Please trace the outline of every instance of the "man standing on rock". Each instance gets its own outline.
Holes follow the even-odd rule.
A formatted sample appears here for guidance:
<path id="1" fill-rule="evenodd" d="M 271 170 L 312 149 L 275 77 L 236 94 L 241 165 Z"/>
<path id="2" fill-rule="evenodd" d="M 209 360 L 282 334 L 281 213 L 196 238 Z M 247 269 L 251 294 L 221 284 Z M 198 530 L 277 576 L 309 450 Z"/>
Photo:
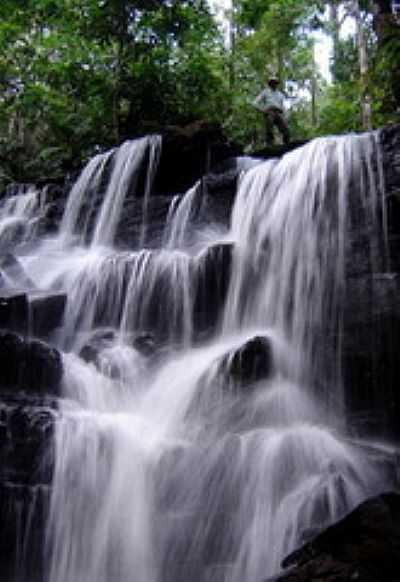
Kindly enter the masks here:
<path id="1" fill-rule="evenodd" d="M 285 98 L 282 92 L 278 89 L 279 85 L 279 80 L 275 75 L 268 78 L 268 84 L 255 99 L 251 104 L 260 111 L 264 113 L 265 117 L 265 136 L 267 144 L 274 144 L 274 126 L 276 126 L 282 135 L 284 143 L 288 145 L 290 141 L 290 133 L 287 121 L 285 117 L 284 108 L 284 100 Z"/>

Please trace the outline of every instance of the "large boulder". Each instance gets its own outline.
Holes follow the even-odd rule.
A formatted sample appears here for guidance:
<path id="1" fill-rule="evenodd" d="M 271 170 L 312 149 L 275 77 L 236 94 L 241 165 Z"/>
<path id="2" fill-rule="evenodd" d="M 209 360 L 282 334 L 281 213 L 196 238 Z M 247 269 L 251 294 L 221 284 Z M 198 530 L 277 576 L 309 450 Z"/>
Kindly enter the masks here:
<path id="1" fill-rule="evenodd" d="M 222 390 L 222 393 L 231 395 L 248 394 L 257 387 L 259 382 L 270 379 L 274 372 L 274 365 L 273 348 L 269 337 L 261 335 L 255 335 L 237 347 L 226 352 L 223 356 L 216 359 L 201 381 L 213 385 L 213 390 Z"/>
<path id="2" fill-rule="evenodd" d="M 350 582 L 356 580 L 360 582 L 397 582 L 400 578 L 400 494 L 388 493 L 365 501 L 346 517 L 320 534 L 312 541 L 293 553 L 284 560 L 282 566 L 290 569 L 281 576 L 276 578 L 276 582 Z"/>
<path id="3" fill-rule="evenodd" d="M 273 352 L 270 339 L 266 336 L 257 335 L 251 338 L 241 346 L 224 357 L 220 365 L 224 371 L 225 376 L 229 379 L 232 384 L 241 388 L 253 385 L 258 382 L 269 378 L 273 372 Z"/>

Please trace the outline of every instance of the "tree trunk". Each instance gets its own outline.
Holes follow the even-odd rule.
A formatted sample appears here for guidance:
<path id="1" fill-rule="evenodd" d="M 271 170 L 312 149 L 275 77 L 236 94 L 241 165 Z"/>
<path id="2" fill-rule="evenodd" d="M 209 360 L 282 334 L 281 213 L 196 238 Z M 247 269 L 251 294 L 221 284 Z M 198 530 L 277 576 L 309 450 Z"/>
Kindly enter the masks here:
<path id="1" fill-rule="evenodd" d="M 329 24 L 330 34 L 332 39 L 333 45 L 333 62 L 331 68 L 332 79 L 334 83 L 337 81 L 337 69 L 339 50 L 339 35 L 340 31 L 339 12 L 338 5 L 335 0 L 329 2 Z"/>
<path id="2" fill-rule="evenodd" d="M 313 61 L 312 68 L 311 91 L 311 103 L 312 109 L 311 113 L 312 115 L 311 119 L 313 128 L 317 127 L 318 123 L 317 97 L 317 92 L 318 88 L 317 83 L 317 68 L 315 56 L 315 47 L 313 47 Z"/>
<path id="3" fill-rule="evenodd" d="M 359 57 L 360 79 L 360 99 L 361 105 L 362 125 L 364 129 L 368 130 L 372 128 L 371 119 L 371 101 L 368 90 L 368 75 L 369 69 L 367 49 L 365 31 L 361 13 L 359 0 L 355 0 L 354 3 L 354 12 L 353 12 L 356 23 L 357 41 Z"/>
<path id="4" fill-rule="evenodd" d="M 236 0 L 231 0 L 231 8 L 229 12 L 229 47 L 230 51 L 229 66 L 229 81 L 230 89 L 233 90 L 235 83 L 235 74 L 236 40 L 237 31 L 236 26 Z"/>

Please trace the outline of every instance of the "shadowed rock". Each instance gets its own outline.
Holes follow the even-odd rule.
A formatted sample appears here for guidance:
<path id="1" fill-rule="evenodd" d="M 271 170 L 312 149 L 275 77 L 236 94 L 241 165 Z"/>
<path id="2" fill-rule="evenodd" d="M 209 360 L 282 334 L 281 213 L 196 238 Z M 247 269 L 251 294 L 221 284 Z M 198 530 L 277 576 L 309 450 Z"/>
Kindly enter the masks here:
<path id="1" fill-rule="evenodd" d="M 195 259 L 196 275 L 194 308 L 194 327 L 198 332 L 203 333 L 211 329 L 215 329 L 215 325 L 222 311 L 228 291 L 231 272 L 233 256 L 233 243 L 221 243 L 213 245 L 208 248 Z"/>
<path id="2" fill-rule="evenodd" d="M 22 333 L 25 334 L 29 333 L 34 336 L 46 338 L 52 332 L 61 325 L 67 298 L 65 293 L 56 293 L 38 290 L 36 289 L 25 292 L 24 290 L 9 289 L 0 291 L 0 328 Z"/>
<path id="3" fill-rule="evenodd" d="M 13 290 L 1 290 L 0 295 L 0 329 L 7 329 L 24 333 L 26 333 L 28 329 L 29 310 L 27 298 L 26 294 L 22 291 L 21 292 Z"/>
<path id="4" fill-rule="evenodd" d="M 45 291 L 36 290 L 29 293 L 29 301 L 30 327 L 32 334 L 38 337 L 46 337 L 52 332 L 60 326 L 62 322 L 67 299 L 66 293 L 49 293 Z"/>
<path id="5" fill-rule="evenodd" d="M 262 336 L 255 336 L 249 340 L 242 346 L 224 358 L 222 365 L 229 378 L 238 386 L 245 386 L 266 379 L 271 376 L 273 369 L 273 353 L 271 343 L 268 337 Z"/>
<path id="6" fill-rule="evenodd" d="M 0 389 L 13 391 L 20 390 L 28 393 L 57 395 L 60 387 L 63 371 L 61 355 L 57 350 L 38 340 L 27 340 L 14 333 L 8 332 L 0 332 L 0 368 L 2 372 L 0 382 Z"/>
<path id="7" fill-rule="evenodd" d="M 345 518 L 323 532 L 312 541 L 293 553 L 284 560 L 282 566 L 291 570 L 281 576 L 275 578 L 276 582 L 345 582 L 356 580 L 362 582 L 394 582 L 400 580 L 400 495 L 393 493 L 387 493 L 364 502 Z"/>

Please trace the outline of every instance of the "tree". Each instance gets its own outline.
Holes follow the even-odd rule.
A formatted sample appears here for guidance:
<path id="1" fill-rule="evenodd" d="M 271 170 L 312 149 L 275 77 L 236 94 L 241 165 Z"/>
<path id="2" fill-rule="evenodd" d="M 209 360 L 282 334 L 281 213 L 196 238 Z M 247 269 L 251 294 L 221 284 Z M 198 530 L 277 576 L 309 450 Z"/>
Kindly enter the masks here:
<path id="1" fill-rule="evenodd" d="M 150 129 L 154 131 L 170 123 L 184 123 L 200 117 L 212 118 L 222 114 L 227 106 L 224 76 L 224 59 L 222 39 L 204 0 L 20 0 L 15 10 L 15 0 L 4 0 L 0 5 L 0 147 L 0 158 L 5 172 L 11 179 L 22 180 L 37 179 L 42 172 L 49 177 L 63 172 L 64 167 L 101 148 L 106 148 Z"/>

